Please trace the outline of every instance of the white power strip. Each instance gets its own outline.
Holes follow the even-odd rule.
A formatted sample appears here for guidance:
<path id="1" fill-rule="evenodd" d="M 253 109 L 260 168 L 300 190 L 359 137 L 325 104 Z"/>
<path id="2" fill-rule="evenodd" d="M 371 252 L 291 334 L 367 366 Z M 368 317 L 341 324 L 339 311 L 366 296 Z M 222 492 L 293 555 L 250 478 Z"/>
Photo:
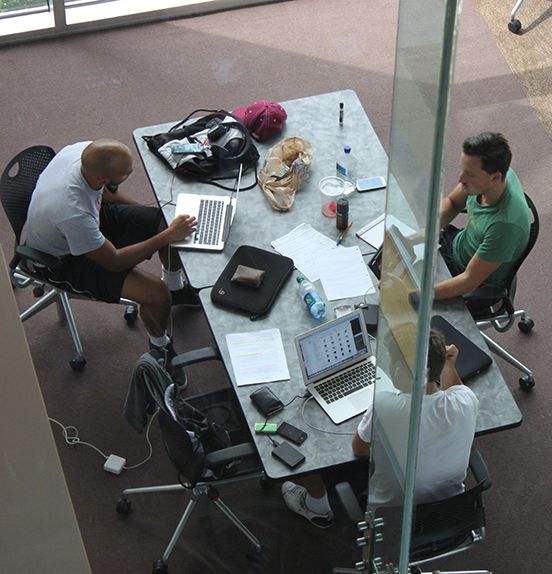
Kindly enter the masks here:
<path id="1" fill-rule="evenodd" d="M 104 465 L 104 470 L 111 473 L 119 475 L 123 469 L 126 463 L 126 459 L 115 455 L 111 454 L 107 459 Z"/>

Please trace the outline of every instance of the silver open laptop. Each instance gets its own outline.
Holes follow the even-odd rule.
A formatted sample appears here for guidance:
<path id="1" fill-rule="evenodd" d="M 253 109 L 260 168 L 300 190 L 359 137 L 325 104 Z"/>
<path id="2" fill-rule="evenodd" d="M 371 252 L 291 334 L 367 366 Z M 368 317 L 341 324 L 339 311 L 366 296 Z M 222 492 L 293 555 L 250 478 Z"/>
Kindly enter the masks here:
<path id="1" fill-rule="evenodd" d="M 242 170 L 241 164 L 235 188 L 229 196 L 221 196 L 180 193 L 177 198 L 175 217 L 184 214 L 196 217 L 197 221 L 196 231 L 181 242 L 173 243 L 173 247 L 198 250 L 223 251 L 236 211 L 241 182 Z"/>
<path id="2" fill-rule="evenodd" d="M 304 381 L 309 391 L 332 420 L 338 424 L 364 411 L 372 400 L 376 369 L 374 356 L 371 349 L 362 310 L 360 309 L 322 325 L 296 337 L 295 342 Z"/>

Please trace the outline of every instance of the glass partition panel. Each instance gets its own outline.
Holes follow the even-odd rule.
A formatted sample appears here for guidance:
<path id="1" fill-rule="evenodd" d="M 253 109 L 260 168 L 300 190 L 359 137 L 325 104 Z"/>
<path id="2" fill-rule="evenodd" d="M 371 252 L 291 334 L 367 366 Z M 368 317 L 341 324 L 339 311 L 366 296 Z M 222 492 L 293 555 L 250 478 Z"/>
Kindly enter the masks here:
<path id="1" fill-rule="evenodd" d="M 436 250 L 441 179 L 441 162 L 459 4 L 459 0 L 402 0 L 400 6 L 394 86 L 384 244 L 380 288 L 380 316 L 377 339 L 378 376 L 375 392 L 372 427 L 372 457 L 373 467 L 368 486 L 368 517 L 376 520 L 376 536 L 372 537 L 373 563 L 380 572 L 407 572 L 415 485 L 415 476 L 422 397 L 425 391 L 427 354 L 431 303 L 433 295 L 433 263 Z"/>

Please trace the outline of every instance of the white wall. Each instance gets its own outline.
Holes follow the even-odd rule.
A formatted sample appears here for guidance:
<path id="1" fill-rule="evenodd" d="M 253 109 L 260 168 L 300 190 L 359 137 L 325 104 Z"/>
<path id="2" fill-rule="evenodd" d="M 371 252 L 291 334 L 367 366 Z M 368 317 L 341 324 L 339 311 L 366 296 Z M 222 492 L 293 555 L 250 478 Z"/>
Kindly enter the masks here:
<path id="1" fill-rule="evenodd" d="M 87 574 L 91 572 L 49 423 L 45 407 L 18 312 L 3 253 L 0 248 L 0 484 L 0 571 L 22 574 L 59 574 L 64 573 Z"/>

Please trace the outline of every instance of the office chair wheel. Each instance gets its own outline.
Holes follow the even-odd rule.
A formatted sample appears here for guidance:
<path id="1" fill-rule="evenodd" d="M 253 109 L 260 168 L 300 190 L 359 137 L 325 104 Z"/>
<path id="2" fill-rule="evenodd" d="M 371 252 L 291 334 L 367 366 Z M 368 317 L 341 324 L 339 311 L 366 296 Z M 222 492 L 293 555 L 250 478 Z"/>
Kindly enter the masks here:
<path id="1" fill-rule="evenodd" d="M 254 545 L 247 553 L 246 556 L 248 560 L 254 562 L 259 560 L 262 554 L 263 550 L 262 546 L 258 545 Z"/>
<path id="2" fill-rule="evenodd" d="M 535 385 L 535 383 L 534 379 L 532 375 L 524 375 L 526 376 L 520 377 L 519 382 L 520 387 L 524 390 L 528 390 L 532 389 Z"/>
<path id="3" fill-rule="evenodd" d="M 116 512 L 120 515 L 127 515 L 131 512 L 132 508 L 132 504 L 131 501 L 124 497 L 119 499 L 118 498 L 116 505 Z"/>
<path id="4" fill-rule="evenodd" d="M 85 368 L 86 361 L 85 357 L 81 355 L 76 355 L 73 359 L 69 361 L 69 363 L 71 367 L 74 371 L 81 371 Z"/>
<path id="5" fill-rule="evenodd" d="M 521 22 L 519 20 L 515 19 L 509 21 L 508 26 L 509 31 L 515 34 L 520 34 L 522 26 Z"/>
<path id="6" fill-rule="evenodd" d="M 161 559 L 162 560 L 156 560 L 153 564 L 152 574 L 169 574 L 168 567 L 166 563 Z"/>
<path id="7" fill-rule="evenodd" d="M 44 286 L 45 285 L 38 285 L 34 287 L 32 291 L 35 298 L 39 298 L 43 296 L 45 291 Z"/>
<path id="8" fill-rule="evenodd" d="M 522 319 L 518 322 L 518 327 L 521 332 L 525 334 L 529 334 L 533 328 L 535 324 L 533 320 L 528 316 L 527 316 Z"/>
<path id="9" fill-rule="evenodd" d="M 270 490 L 274 488 L 274 481 L 271 480 L 266 478 L 261 478 L 260 477 L 259 482 L 260 485 L 263 490 Z"/>
<path id="10" fill-rule="evenodd" d="M 124 318 L 128 324 L 134 324 L 138 317 L 138 310 L 137 306 L 133 305 L 128 305 L 125 310 L 124 317 Z"/>

